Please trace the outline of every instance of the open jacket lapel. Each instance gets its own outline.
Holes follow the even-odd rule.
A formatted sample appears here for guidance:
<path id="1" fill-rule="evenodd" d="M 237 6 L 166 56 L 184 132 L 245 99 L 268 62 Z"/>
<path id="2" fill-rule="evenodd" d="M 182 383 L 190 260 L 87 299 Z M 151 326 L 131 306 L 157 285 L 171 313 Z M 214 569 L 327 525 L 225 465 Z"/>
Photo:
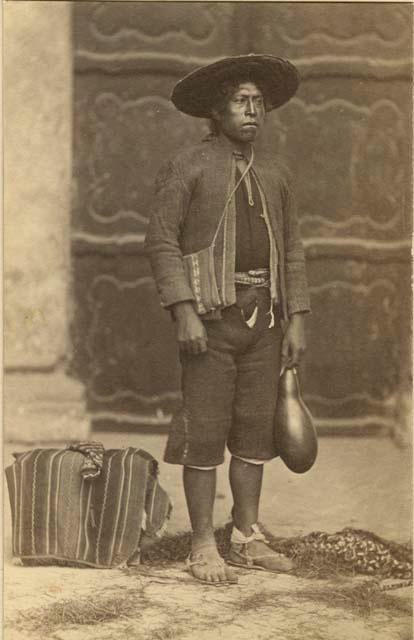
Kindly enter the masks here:
<path id="1" fill-rule="evenodd" d="M 225 306 L 234 304 L 236 297 L 234 279 L 235 259 L 236 217 L 234 196 L 227 202 L 229 195 L 233 189 L 235 178 L 235 163 L 233 155 L 233 146 L 230 141 L 222 137 L 217 137 L 212 146 L 213 158 L 212 167 L 205 179 L 212 181 L 208 185 L 208 189 L 220 193 L 224 197 L 216 208 L 218 216 L 215 226 L 216 230 L 219 224 L 220 226 L 214 249 L 214 253 L 217 258 L 216 263 L 216 276 L 220 295 Z M 220 224 L 225 208 L 227 209 L 221 224 Z"/>
<path id="2" fill-rule="evenodd" d="M 282 204 L 279 190 L 275 190 L 275 182 L 278 182 L 279 176 L 274 174 L 270 175 L 269 167 L 265 163 L 258 152 L 253 168 L 261 185 L 265 195 L 268 207 L 269 219 L 276 242 L 277 247 L 279 252 L 283 252 L 284 243 L 283 240 L 283 231 L 284 225 Z"/>

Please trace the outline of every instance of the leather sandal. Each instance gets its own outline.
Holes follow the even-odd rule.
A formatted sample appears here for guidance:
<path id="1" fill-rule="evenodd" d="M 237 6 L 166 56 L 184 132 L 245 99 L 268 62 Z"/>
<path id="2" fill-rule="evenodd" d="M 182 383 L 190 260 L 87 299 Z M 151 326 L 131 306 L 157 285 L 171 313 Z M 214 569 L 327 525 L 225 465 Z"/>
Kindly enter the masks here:
<path id="1" fill-rule="evenodd" d="M 238 579 L 235 573 L 228 567 L 226 562 L 220 557 L 208 559 L 205 555 L 202 550 L 207 547 L 211 548 L 215 548 L 214 545 L 206 545 L 191 553 L 186 560 L 186 568 L 195 580 L 210 586 L 224 586 L 238 583 Z M 193 567 L 196 566 L 210 566 L 219 569 L 224 569 L 228 580 L 214 582 L 206 579 L 201 578 L 194 574 Z"/>
<path id="2" fill-rule="evenodd" d="M 260 531 L 258 525 L 256 524 L 252 525 L 253 533 L 247 537 L 234 527 L 232 532 L 230 549 L 227 561 L 231 565 L 245 568 L 277 573 L 289 573 L 294 567 L 294 563 L 285 555 L 270 550 L 268 541 Z M 268 548 L 271 553 L 252 553 L 252 547 L 254 542 L 260 542 L 264 549 Z"/>

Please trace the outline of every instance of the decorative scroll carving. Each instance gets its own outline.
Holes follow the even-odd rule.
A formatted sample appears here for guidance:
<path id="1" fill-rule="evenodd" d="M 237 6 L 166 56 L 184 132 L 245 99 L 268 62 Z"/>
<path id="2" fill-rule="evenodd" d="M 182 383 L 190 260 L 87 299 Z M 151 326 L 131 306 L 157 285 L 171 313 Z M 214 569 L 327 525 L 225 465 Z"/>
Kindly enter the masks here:
<path id="1" fill-rule="evenodd" d="M 110 41 L 119 43 L 125 41 L 147 39 L 153 40 L 164 39 L 176 34 L 190 41 L 208 41 L 215 29 L 215 23 L 208 11 L 208 7 L 200 3 L 162 3 L 152 2 L 124 3 L 121 7 L 117 4 L 104 2 L 97 7 L 92 15 L 90 26 L 92 34 L 97 40 Z"/>
<path id="2" fill-rule="evenodd" d="M 113 53 L 98 53 L 82 50 L 78 50 L 75 54 L 75 69 L 77 73 L 101 72 L 107 74 L 120 75 L 128 73 L 167 75 L 179 78 L 191 72 L 196 68 L 216 61 L 217 57 L 210 58 L 191 56 L 185 56 L 173 53 L 129 52 L 125 54 Z M 298 69 L 302 81 L 319 78 L 344 78 L 374 79 L 384 82 L 388 80 L 397 80 L 410 81 L 412 74 L 412 65 L 411 58 L 396 60 L 368 59 L 361 57 L 351 57 L 326 55 L 313 57 L 293 59 L 292 61 Z"/>
<path id="3" fill-rule="evenodd" d="M 317 260 L 323 258 L 340 258 L 375 263 L 409 263 L 411 258 L 411 241 L 408 239 L 400 241 L 378 241 L 346 236 L 348 237 L 330 238 L 309 237 L 303 240 L 306 251 L 306 255 L 307 259 Z"/>
<path id="4" fill-rule="evenodd" d="M 332 3 L 328 6 L 321 3 L 293 3 L 287 2 L 282 4 L 272 3 L 264 3 L 250 7 L 252 27 L 255 41 L 260 41 L 262 49 L 279 56 L 281 50 L 287 58 L 316 56 L 330 54 L 385 58 L 409 55 L 412 27 L 412 10 L 410 6 L 396 3 L 384 4 Z"/>
<path id="5" fill-rule="evenodd" d="M 399 294 L 397 286 L 397 274 L 395 269 L 381 269 L 382 277 L 372 277 L 374 271 L 368 264 L 346 261 L 339 271 L 334 267 L 330 270 L 342 275 L 341 279 L 323 281 L 322 273 L 326 273 L 326 265 L 322 260 L 319 266 L 321 283 L 311 287 L 313 315 L 309 322 L 308 351 L 304 373 L 306 393 L 318 417 L 333 417 L 338 415 L 359 416 L 369 413 L 389 413 L 398 385 L 398 372 L 400 357 L 398 345 L 399 325 Z M 311 273 L 315 279 L 315 269 Z"/>
<path id="6" fill-rule="evenodd" d="M 91 371 L 88 388 L 89 399 L 92 404 L 101 409 L 107 408 L 114 409 L 118 407 L 124 412 L 133 411 L 139 407 L 147 414 L 154 413 L 157 408 L 171 409 L 180 397 L 179 390 L 178 362 L 172 324 L 167 315 L 160 307 L 152 278 L 143 277 L 133 281 L 120 282 L 114 275 L 101 274 L 94 279 L 89 290 L 88 301 L 91 317 L 86 342 Z"/>
<path id="7" fill-rule="evenodd" d="M 201 136 L 202 124 L 184 116 L 175 110 L 167 100 L 159 96 L 147 96 L 133 100 L 122 101 L 115 93 L 104 92 L 96 97 L 93 110 L 90 114 L 90 134 L 88 142 L 92 136 L 92 141 L 85 150 L 87 174 L 80 173 L 79 182 L 85 184 L 85 207 L 90 220 L 83 219 L 83 225 L 101 233 L 119 230 L 119 223 L 126 221 L 125 232 L 130 228 L 136 233 L 144 234 L 147 222 L 149 201 L 157 171 L 166 158 L 179 149 L 185 137 L 196 140 Z"/>
<path id="8" fill-rule="evenodd" d="M 232 28 L 234 21 L 240 21 L 239 15 L 244 13 L 235 3 L 186 2 L 144 2 L 78 2 L 74 4 L 74 21 L 75 51 L 83 51 L 122 55 L 128 52 L 142 51 L 171 54 L 210 56 L 238 52 L 239 30 Z"/>
<path id="9" fill-rule="evenodd" d="M 352 143 L 351 168 L 352 199 L 356 208 L 362 211 L 364 207 L 371 212 L 375 212 L 375 223 L 378 228 L 392 228 L 400 217 L 404 206 L 405 185 L 408 177 L 406 172 L 409 165 L 406 150 L 406 129 L 400 109 L 389 100 L 381 100 L 374 104 L 366 121 L 355 119 L 351 126 Z"/>
<path id="10" fill-rule="evenodd" d="M 314 394 L 304 394 L 305 401 L 311 406 L 314 414 L 326 421 L 331 419 L 335 419 L 338 415 L 348 416 L 348 420 L 352 419 L 363 420 L 370 416 L 383 417 L 389 422 L 395 417 L 397 399 L 395 394 L 384 400 L 379 400 L 373 397 L 368 393 L 354 393 L 341 398 L 326 398 L 320 395 Z"/>
<path id="11" fill-rule="evenodd" d="M 406 125 L 404 115 L 398 106 L 388 99 L 378 100 L 371 106 L 359 106 L 347 100 L 338 98 L 319 105 L 308 105 L 298 99 L 294 99 L 282 110 L 271 115 L 269 124 L 271 132 L 267 139 L 267 143 L 280 150 L 282 157 L 287 157 L 299 177 L 297 190 L 303 235 L 324 238 L 344 234 L 371 238 L 374 232 L 376 238 L 386 241 L 402 235 L 405 203 L 409 201 L 407 163 Z"/>
<path id="12" fill-rule="evenodd" d="M 307 58 L 299 58 L 294 60 L 294 64 L 298 67 L 302 81 L 319 78 L 329 79 L 336 78 L 374 80 L 385 82 L 392 80 L 398 80 L 411 82 L 412 74 L 412 58 L 407 56 L 396 60 L 390 60 L 379 58 L 369 58 L 358 56 L 320 55 L 322 56 L 311 56 Z"/>
<path id="13" fill-rule="evenodd" d="M 215 61 L 217 57 L 209 58 L 171 53 L 140 51 L 133 51 L 126 53 L 99 53 L 78 49 L 75 53 L 74 61 L 76 73 L 82 73 L 99 72 L 107 74 L 119 75 L 135 73 L 182 77 L 196 68 Z"/>
<path id="14" fill-rule="evenodd" d="M 312 42 L 316 42 L 320 45 L 325 45 L 331 50 L 339 42 L 345 42 L 350 46 L 355 47 L 371 43 L 378 47 L 386 47 L 406 40 L 409 33 L 409 21 L 407 24 L 407 10 L 396 7 L 395 4 L 388 7 L 358 6 L 351 7 L 345 3 L 338 3 L 328 8 L 315 10 L 315 6 L 302 4 L 301 9 L 301 19 L 283 20 L 279 21 L 278 29 L 286 43 L 304 46 Z M 322 10 L 324 19 L 320 20 Z M 290 11 L 295 10 L 289 7 Z"/>

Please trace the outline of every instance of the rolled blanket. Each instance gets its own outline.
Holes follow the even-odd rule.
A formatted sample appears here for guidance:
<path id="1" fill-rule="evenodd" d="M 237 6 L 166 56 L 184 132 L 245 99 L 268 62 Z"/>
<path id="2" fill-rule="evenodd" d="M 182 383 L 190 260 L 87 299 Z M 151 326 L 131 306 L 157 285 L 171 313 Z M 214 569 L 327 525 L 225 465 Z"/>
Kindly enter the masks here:
<path id="1" fill-rule="evenodd" d="M 172 508 L 169 496 L 158 483 L 158 463 L 148 452 L 134 448 L 107 450 L 94 446 L 100 443 L 79 443 L 82 453 L 74 445 L 65 449 L 37 449 L 15 455 L 16 461 L 5 470 L 12 512 L 13 554 L 27 564 L 65 564 L 103 568 L 122 566 L 138 559 L 142 533 L 154 537 L 162 535 Z"/>

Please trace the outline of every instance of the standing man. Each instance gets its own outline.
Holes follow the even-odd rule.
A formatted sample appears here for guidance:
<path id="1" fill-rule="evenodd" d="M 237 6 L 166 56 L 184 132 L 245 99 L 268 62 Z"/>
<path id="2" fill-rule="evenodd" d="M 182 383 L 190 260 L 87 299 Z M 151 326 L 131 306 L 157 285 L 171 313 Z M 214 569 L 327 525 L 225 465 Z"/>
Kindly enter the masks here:
<path id="1" fill-rule="evenodd" d="M 273 56 L 252 54 L 224 59 L 194 71 L 175 85 L 171 100 L 179 110 L 191 116 L 211 119 L 211 135 L 199 145 L 187 147 L 162 167 L 156 182 L 156 196 L 146 239 L 146 247 L 163 307 L 169 308 L 176 323 L 182 369 L 183 408 L 173 419 L 165 455 L 166 462 L 183 465 L 183 482 L 193 535 L 188 567 L 194 578 L 214 585 L 238 581 L 236 573 L 221 558 L 216 547 L 213 530 L 213 512 L 216 484 L 216 467 L 223 462 L 226 444 L 231 454 L 230 482 L 234 503 L 229 564 L 277 572 L 292 570 L 291 560 L 271 550 L 257 524 L 264 463 L 278 455 L 272 433 L 280 369 L 298 365 L 305 348 L 304 315 L 309 309 L 304 257 L 289 174 L 275 155 L 254 153 L 254 144 L 265 122 L 266 113 L 286 103 L 296 92 L 299 77 L 293 64 Z"/>

